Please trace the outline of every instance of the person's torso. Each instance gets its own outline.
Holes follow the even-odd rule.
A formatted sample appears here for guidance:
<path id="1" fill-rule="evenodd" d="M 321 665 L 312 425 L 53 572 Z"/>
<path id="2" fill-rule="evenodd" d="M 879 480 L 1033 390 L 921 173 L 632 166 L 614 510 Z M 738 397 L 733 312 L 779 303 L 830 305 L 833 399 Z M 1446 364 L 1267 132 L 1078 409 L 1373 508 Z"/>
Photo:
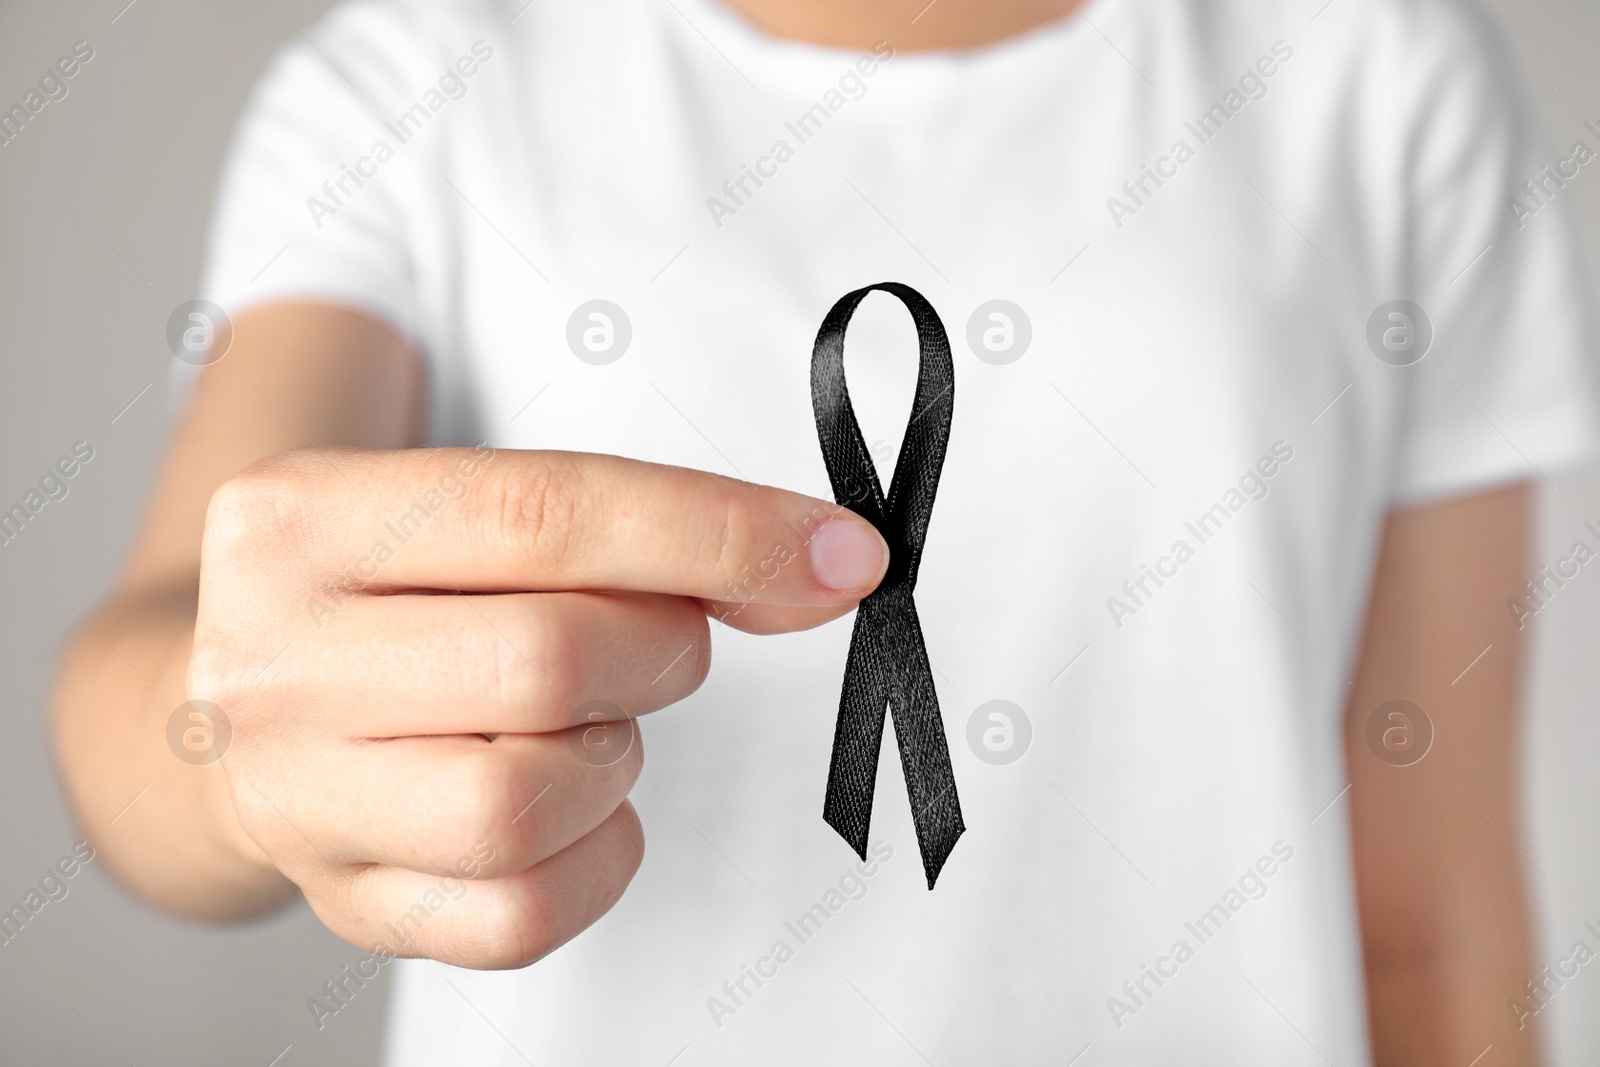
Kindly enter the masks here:
<path id="1" fill-rule="evenodd" d="M 634 796 L 649 842 L 643 867 L 617 908 L 573 942 L 523 972 L 478 974 L 403 963 L 388 1054 L 397 1067 L 428 1063 L 1233 1063 L 1366 1062 L 1344 808 L 1340 716 L 1389 468 L 1399 390 L 1359 342 L 1363 319 L 1388 285 L 1356 209 L 1326 195 L 1338 178 L 1337 137 L 1293 139 L 1294 125 L 1338 122 L 1337 99 L 1316 89 L 1315 43 L 1263 3 L 1197 17 L 1197 5 L 1104 0 L 1080 16 L 965 60 L 810 49 L 765 40 L 699 0 L 560 5 L 541 0 L 506 24 L 462 7 L 432 36 L 441 73 L 482 38 L 493 52 L 426 124 L 402 128 L 394 162 L 432 175 L 405 184 L 439 441 L 604 452 L 719 472 L 831 499 L 811 407 L 811 346 L 824 312 L 849 289 L 893 279 L 921 290 L 941 314 L 957 363 L 953 426 L 915 593 L 967 826 L 933 892 L 925 886 L 892 730 L 885 732 L 867 871 L 820 817 L 850 622 L 774 638 L 714 627 L 714 666 L 698 694 L 642 722 L 647 764 Z M 911 410 L 918 349 L 905 309 L 885 295 L 870 296 L 850 329 L 845 368 L 863 431 L 887 483 Z"/>

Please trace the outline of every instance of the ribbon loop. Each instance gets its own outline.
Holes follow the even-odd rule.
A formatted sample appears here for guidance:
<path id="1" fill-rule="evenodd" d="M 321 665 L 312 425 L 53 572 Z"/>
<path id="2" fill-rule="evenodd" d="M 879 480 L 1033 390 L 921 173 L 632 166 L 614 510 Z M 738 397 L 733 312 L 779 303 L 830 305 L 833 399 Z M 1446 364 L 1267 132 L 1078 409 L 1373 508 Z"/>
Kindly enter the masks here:
<path id="1" fill-rule="evenodd" d="M 824 810 L 825 820 L 865 859 L 886 704 L 891 713 L 928 886 L 930 890 L 964 827 L 935 687 L 913 594 L 953 416 L 954 369 L 946 333 L 934 308 L 919 292 L 901 283 L 887 282 L 848 292 L 828 312 L 816 338 L 812 366 L 812 395 L 819 440 L 836 501 L 871 521 L 891 548 L 891 560 L 883 582 L 859 605 L 846 664 Z M 900 298 L 913 317 L 919 337 L 920 363 L 913 408 L 886 499 L 849 398 L 843 366 L 844 337 L 849 320 L 865 296 L 876 289 Z"/>

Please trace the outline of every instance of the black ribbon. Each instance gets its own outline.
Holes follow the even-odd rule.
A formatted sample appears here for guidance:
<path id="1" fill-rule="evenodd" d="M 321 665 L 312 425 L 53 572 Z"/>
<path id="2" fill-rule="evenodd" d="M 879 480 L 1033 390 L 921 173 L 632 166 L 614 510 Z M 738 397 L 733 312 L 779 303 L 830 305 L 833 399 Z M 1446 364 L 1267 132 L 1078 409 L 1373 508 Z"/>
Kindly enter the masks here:
<path id="1" fill-rule="evenodd" d="M 920 293 L 901 283 L 886 282 L 849 292 L 832 307 L 817 334 L 812 363 L 813 404 L 821 448 L 837 502 L 870 520 L 887 542 L 892 552 L 885 579 L 859 606 L 846 664 L 823 817 L 865 860 L 886 703 L 891 712 L 929 890 L 960 835 L 965 831 L 932 673 L 912 594 L 950 431 L 953 409 L 954 369 L 946 333 L 934 308 Z M 843 366 L 845 328 L 864 296 L 877 289 L 898 297 L 911 312 L 919 337 L 920 365 L 913 408 L 886 501 L 849 398 Z"/>

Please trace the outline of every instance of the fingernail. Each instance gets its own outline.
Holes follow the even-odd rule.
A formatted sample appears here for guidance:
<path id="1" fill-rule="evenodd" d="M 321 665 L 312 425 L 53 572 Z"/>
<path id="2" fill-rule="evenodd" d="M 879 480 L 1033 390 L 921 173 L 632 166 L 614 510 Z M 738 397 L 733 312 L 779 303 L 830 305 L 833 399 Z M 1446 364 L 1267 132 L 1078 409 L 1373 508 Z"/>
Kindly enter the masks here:
<path id="1" fill-rule="evenodd" d="M 820 584 L 833 590 L 863 592 L 875 584 L 887 568 L 889 553 L 887 544 L 874 528 L 864 523 L 841 520 L 832 520 L 821 525 L 811 539 L 809 549 L 813 575 Z"/>

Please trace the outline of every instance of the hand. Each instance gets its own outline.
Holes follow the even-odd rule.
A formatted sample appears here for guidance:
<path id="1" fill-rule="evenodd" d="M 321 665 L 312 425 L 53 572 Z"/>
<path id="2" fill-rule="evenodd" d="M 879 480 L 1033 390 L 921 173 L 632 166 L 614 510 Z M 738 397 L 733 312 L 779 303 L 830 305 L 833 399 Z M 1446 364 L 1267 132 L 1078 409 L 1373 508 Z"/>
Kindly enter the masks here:
<path id="1" fill-rule="evenodd" d="M 882 579 L 889 551 L 870 523 L 832 503 L 700 472 L 592 454 L 443 450 L 285 452 L 224 483 L 212 499 L 206 522 L 189 695 L 223 707 L 233 736 L 223 761 L 241 826 L 262 856 L 297 885 L 328 928 L 364 949 L 482 968 L 523 967 L 595 923 L 620 897 L 643 857 L 642 828 L 627 798 L 644 758 L 632 717 L 665 707 L 698 689 L 711 664 L 708 612 L 748 632 L 773 633 L 807 628 L 845 614 Z"/>

